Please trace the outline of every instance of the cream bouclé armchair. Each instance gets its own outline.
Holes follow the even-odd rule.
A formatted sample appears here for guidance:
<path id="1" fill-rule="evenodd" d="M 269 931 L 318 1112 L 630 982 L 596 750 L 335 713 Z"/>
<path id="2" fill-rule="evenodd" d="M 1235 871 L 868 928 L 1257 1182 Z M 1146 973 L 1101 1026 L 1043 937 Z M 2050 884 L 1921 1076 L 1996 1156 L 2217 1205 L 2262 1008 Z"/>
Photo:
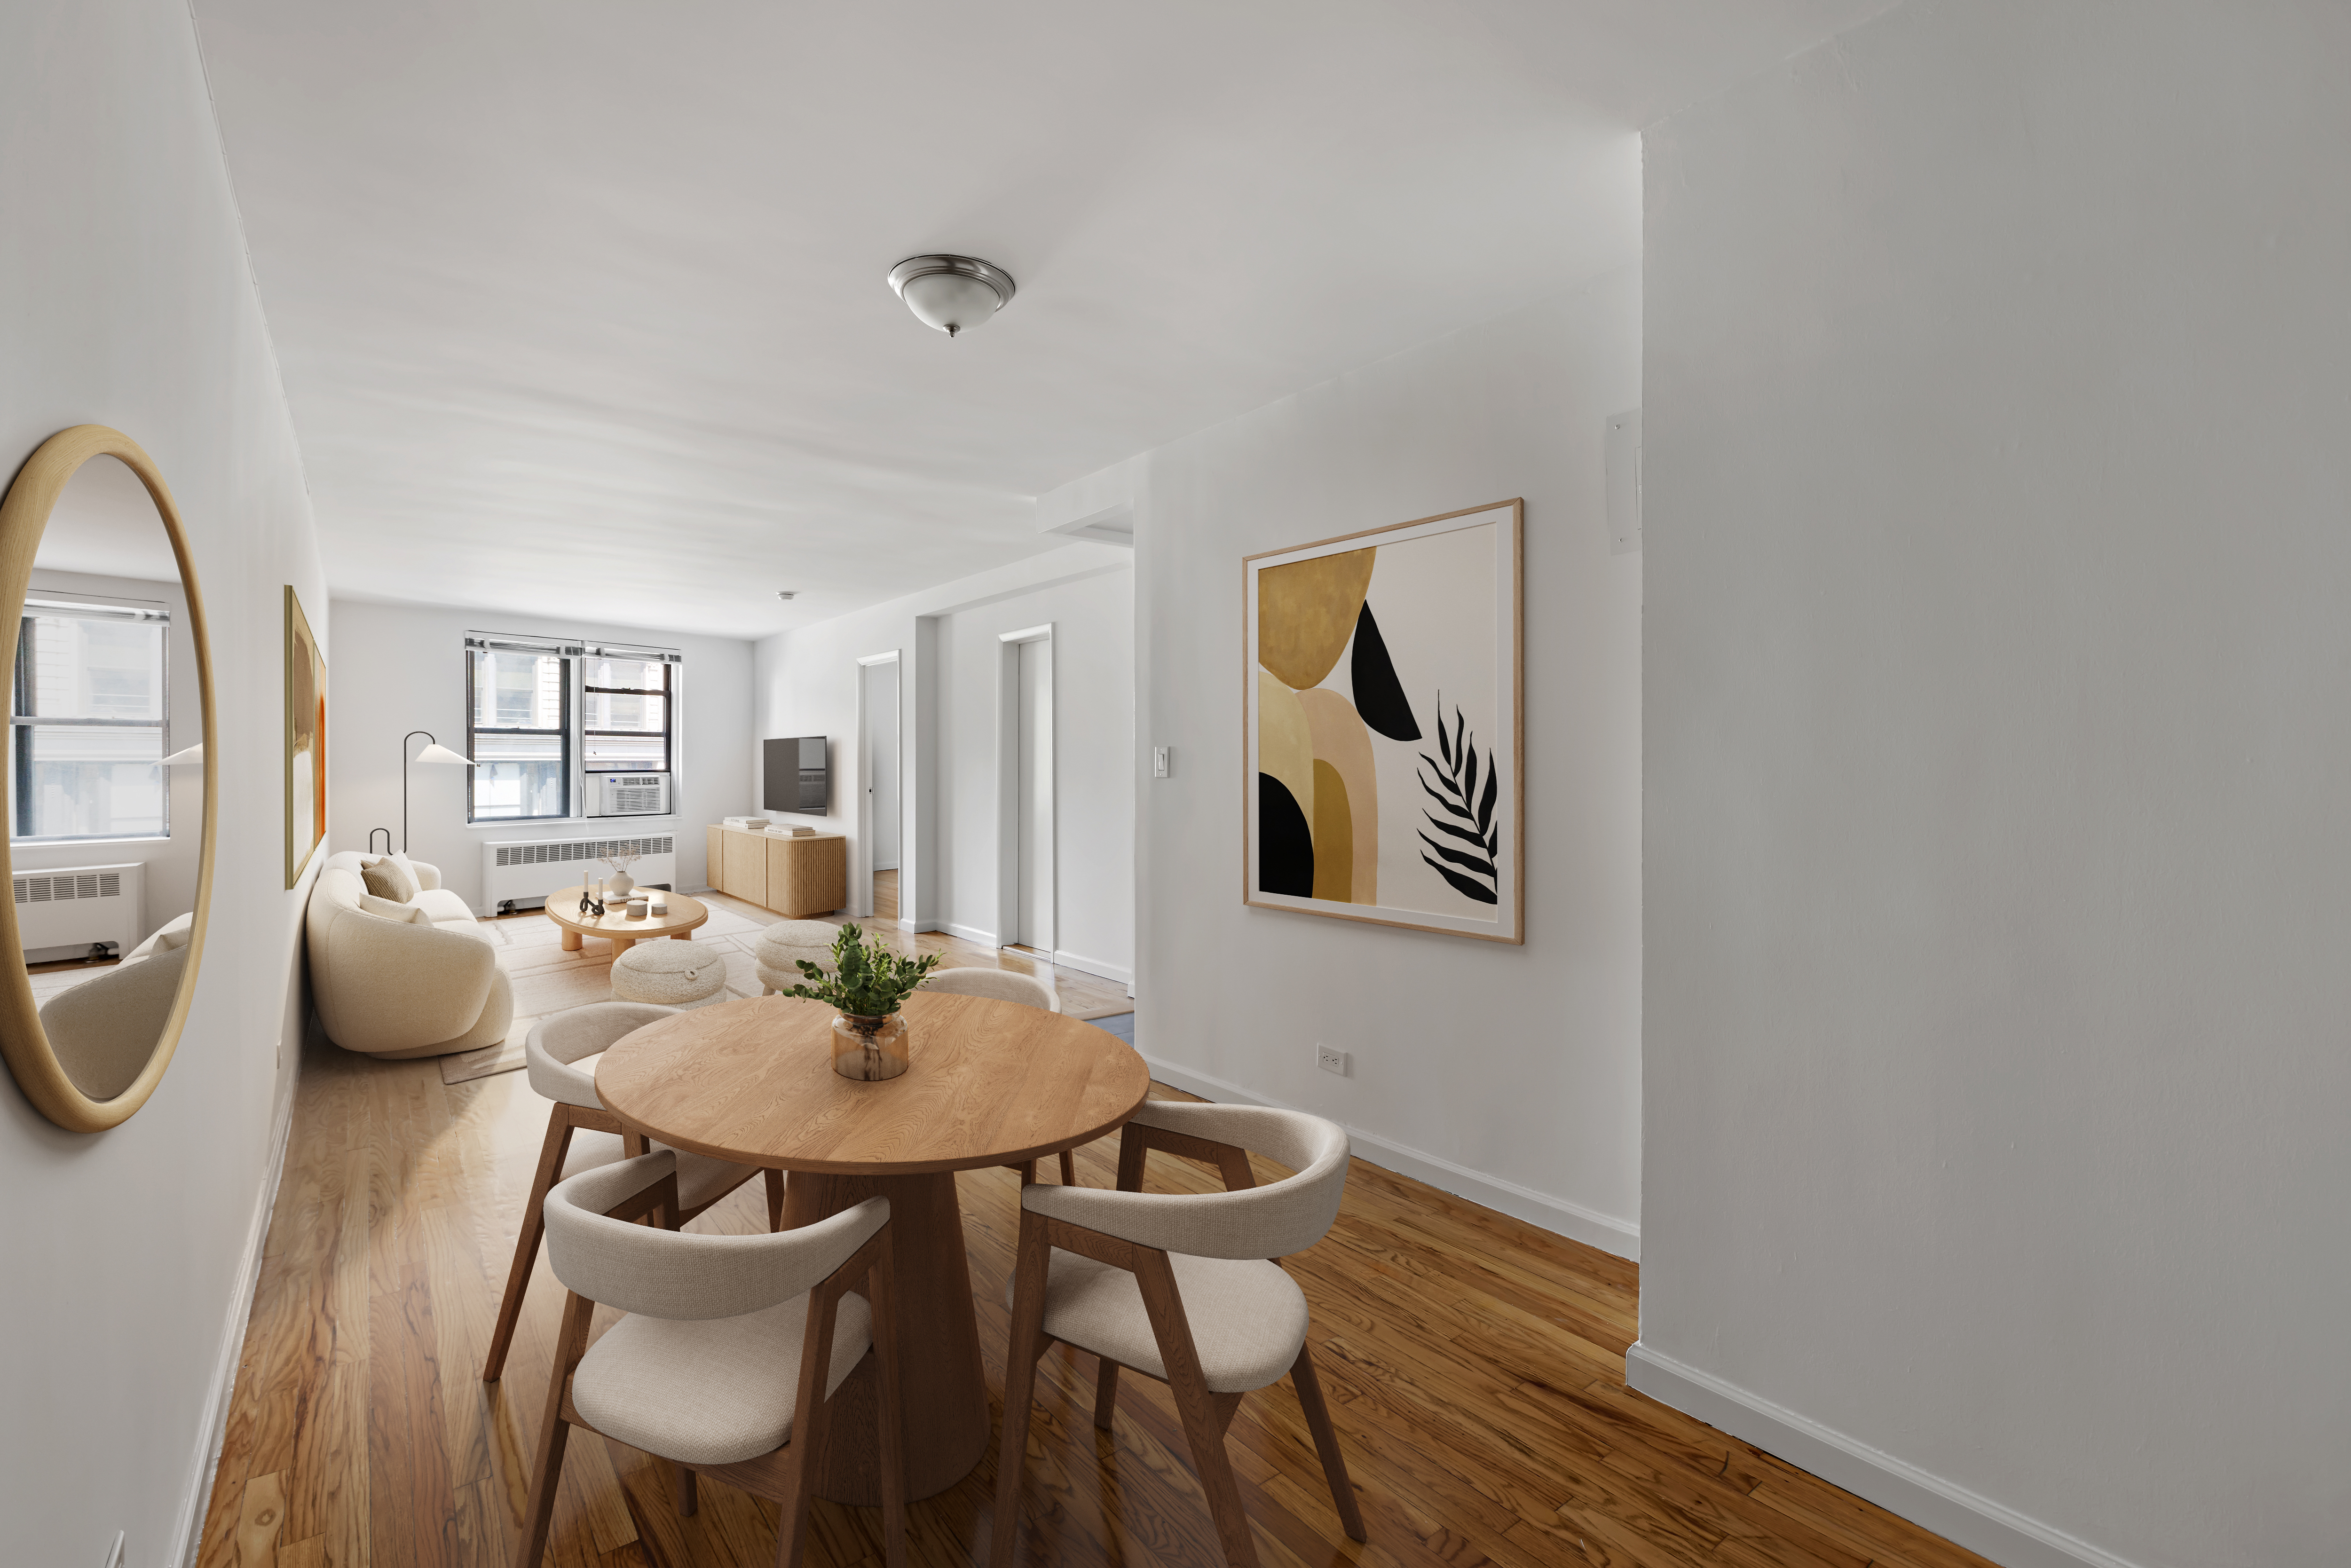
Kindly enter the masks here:
<path id="1" fill-rule="evenodd" d="M 328 1039 L 345 1050 L 387 1058 L 434 1056 L 477 1049 L 504 1040 L 513 1019 L 511 983 L 496 960 L 496 948 L 462 898 L 442 887 L 437 868 L 421 861 L 404 862 L 420 887 L 404 904 L 371 896 L 361 877 L 360 854 L 349 851 L 330 856 L 319 873 L 307 909 L 307 939 L 314 1000 Z"/>

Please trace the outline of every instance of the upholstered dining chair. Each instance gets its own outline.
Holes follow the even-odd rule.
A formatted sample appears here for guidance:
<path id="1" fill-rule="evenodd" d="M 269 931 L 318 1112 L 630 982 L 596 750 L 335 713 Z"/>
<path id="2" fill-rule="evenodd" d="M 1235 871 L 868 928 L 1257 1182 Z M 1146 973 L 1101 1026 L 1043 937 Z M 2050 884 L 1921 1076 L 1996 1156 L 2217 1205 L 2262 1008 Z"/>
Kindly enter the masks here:
<path id="1" fill-rule="evenodd" d="M 991 1563 L 1012 1562 L 1019 1484 L 1031 1414 L 1036 1362 L 1055 1340 L 1099 1357 L 1094 1426 L 1111 1429 L 1121 1367 L 1169 1383 L 1227 1559 L 1236 1568 L 1254 1568 L 1258 1559 L 1224 1440 L 1242 1396 L 1290 1373 L 1347 1536 L 1362 1542 L 1367 1536 L 1307 1346 L 1310 1312 L 1302 1291 L 1274 1259 L 1311 1247 L 1329 1230 L 1341 1202 L 1351 1152 L 1344 1130 L 1318 1117 L 1265 1107 L 1147 1101 L 1123 1129 L 1117 1191 L 1067 1186 L 1025 1186 L 1016 1270 L 1008 1287 L 1012 1322 Z M 1206 1162 L 1222 1171 L 1228 1190 L 1218 1195 L 1149 1195 L 1140 1189 L 1151 1148 Z M 1247 1150 L 1291 1166 L 1292 1176 L 1257 1187 Z"/>
<path id="2" fill-rule="evenodd" d="M 531 1088 L 552 1103 L 545 1138 L 482 1375 L 486 1383 L 500 1378 L 542 1240 L 545 1195 L 559 1181 L 648 1151 L 647 1140 L 623 1130 L 618 1119 L 602 1106 L 594 1087 L 595 1059 L 629 1032 L 675 1015 L 676 1009 L 652 1004 L 615 1002 L 592 1004 L 546 1017 L 532 1028 L 525 1040 L 527 1069 Z M 659 1215 L 661 1222 L 674 1228 L 682 1226 L 760 1172 L 755 1167 L 684 1153 L 678 1160 L 679 1207 Z M 770 1168 L 765 1172 L 770 1230 L 781 1228 L 783 1173 Z"/>
<path id="3" fill-rule="evenodd" d="M 1008 1001 L 1056 1013 L 1060 1011 L 1058 995 L 1050 985 L 1031 976 L 1015 971 L 973 966 L 934 970 L 925 980 L 923 989 L 939 992 L 977 996 Z M 1066 1185 L 1076 1185 L 1073 1151 L 1061 1150 L 1059 1159 L 1061 1180 Z M 1024 1186 L 1036 1181 L 1035 1160 L 1006 1167 L 1022 1171 Z"/>
<path id="4" fill-rule="evenodd" d="M 680 1513 L 697 1511 L 696 1477 L 702 1472 L 780 1503 L 778 1568 L 797 1568 L 805 1545 L 814 1479 L 827 1442 L 831 1397 L 869 1354 L 877 1354 L 880 1473 L 887 1565 L 904 1568 L 905 1480 L 888 1198 L 875 1197 L 812 1225 L 768 1235 L 722 1236 L 679 1232 L 632 1223 L 651 1212 L 680 1206 L 677 1152 L 662 1150 L 570 1177 L 549 1192 L 545 1210 L 549 1263 L 569 1291 L 532 1476 L 520 1568 L 539 1568 L 546 1548 L 569 1427 L 576 1426 L 672 1461 Z M 590 1346 L 590 1315 L 600 1302 L 628 1313 Z"/>

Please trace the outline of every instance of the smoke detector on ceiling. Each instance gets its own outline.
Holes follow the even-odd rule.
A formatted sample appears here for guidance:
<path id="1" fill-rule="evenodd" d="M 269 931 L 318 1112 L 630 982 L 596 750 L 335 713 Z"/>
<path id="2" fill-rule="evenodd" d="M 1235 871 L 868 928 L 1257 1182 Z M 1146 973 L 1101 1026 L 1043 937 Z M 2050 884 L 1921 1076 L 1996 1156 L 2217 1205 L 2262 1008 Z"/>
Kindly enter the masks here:
<path id="1" fill-rule="evenodd" d="M 779 601 L 788 601 L 795 600 L 798 596 L 799 591 L 776 591 L 776 596 Z"/>
<path id="2" fill-rule="evenodd" d="M 936 254 L 908 257 L 892 269 L 887 281 L 918 319 L 952 337 L 986 321 L 1013 298 L 1017 287 L 1009 274 L 985 260 L 961 256 Z"/>

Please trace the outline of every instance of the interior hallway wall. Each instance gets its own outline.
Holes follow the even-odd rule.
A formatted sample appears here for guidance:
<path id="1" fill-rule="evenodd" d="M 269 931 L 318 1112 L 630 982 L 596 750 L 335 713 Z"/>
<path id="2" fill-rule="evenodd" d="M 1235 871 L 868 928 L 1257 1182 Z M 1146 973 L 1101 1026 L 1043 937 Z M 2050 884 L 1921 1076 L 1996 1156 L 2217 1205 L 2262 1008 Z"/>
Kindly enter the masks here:
<path id="1" fill-rule="evenodd" d="M 1640 283 L 1629 268 L 1376 363 L 1148 454 L 1137 517 L 1141 799 L 1138 1047 L 1176 1082 L 1217 1099 L 1255 1098 L 1318 1112 L 1350 1126 L 1364 1156 L 1615 1252 L 1635 1255 L 1640 1233 L 1640 555 L 1611 555 L 1604 475 L 1604 420 L 1640 404 Z M 1242 905 L 1243 556 L 1516 497 L 1524 498 L 1526 937 L 1523 947 Z M 1352 1077 L 1318 1070 L 1317 1043 L 1353 1053 Z M 1175 747 L 1173 777 L 1149 778 L 1153 746 Z"/>
<path id="2" fill-rule="evenodd" d="M 187 7 L 176 0 L 80 0 L 0 7 L 0 447 L 11 470 L 57 430 L 89 422 L 120 428 L 151 454 L 182 508 L 209 622 L 215 676 L 217 837 L 208 941 L 192 1009 L 170 1069 L 146 1106 L 119 1127 L 99 1134 L 68 1134 L 41 1118 L 11 1082 L 0 1087 L 0 1314 L 11 1348 L 0 1361 L 0 1557 L 26 1563 L 99 1564 L 120 1530 L 131 1564 L 177 1563 L 185 1555 L 252 1281 L 299 1045 L 298 932 L 308 885 L 284 886 L 282 592 L 294 584 L 325 632 L 326 597 L 295 438 L 246 256 Z"/>
<path id="3" fill-rule="evenodd" d="M 470 630 L 611 641 L 680 650 L 677 780 L 671 816 L 466 823 L 465 768 L 421 763 L 407 768 L 412 854 L 438 867 L 446 885 L 483 914 L 482 846 L 485 842 L 674 834 L 679 890 L 706 887 L 707 825 L 741 811 L 742 782 L 751 768 L 750 643 L 741 640 L 467 609 L 338 600 L 328 660 L 329 688 L 329 783 L 336 814 L 331 850 L 363 850 L 371 828 L 402 829 L 402 736 L 422 728 L 461 755 L 465 747 L 467 671 L 463 639 Z"/>
<path id="4" fill-rule="evenodd" d="M 1648 976 L 1642 1343 L 1635 1355 L 1759 1443 L 1816 1443 L 1817 1469 L 2005 1562 L 2283 1568 L 2351 1555 L 2351 1352 L 2342 1330 L 2351 1290 L 2351 308 L 2349 10 L 2315 0 L 2237 5 L 1978 2 L 1905 6 L 1652 131 L 1647 150 Z"/>
<path id="5" fill-rule="evenodd" d="M 855 837 L 858 778 L 855 736 L 858 658 L 899 650 L 905 746 L 899 760 L 906 840 L 901 846 L 901 918 L 926 929 L 949 929 L 977 940 L 995 940 L 996 634 L 1050 622 L 1069 626 L 1057 668 L 1061 711 L 1057 763 L 1062 907 L 1061 961 L 1120 980 L 1131 980 L 1134 957 L 1134 552 L 1108 544 L 1081 543 L 759 641 L 755 651 L 755 707 L 759 736 L 828 735 L 834 766 L 831 813 L 786 814 L 783 819 Z"/>

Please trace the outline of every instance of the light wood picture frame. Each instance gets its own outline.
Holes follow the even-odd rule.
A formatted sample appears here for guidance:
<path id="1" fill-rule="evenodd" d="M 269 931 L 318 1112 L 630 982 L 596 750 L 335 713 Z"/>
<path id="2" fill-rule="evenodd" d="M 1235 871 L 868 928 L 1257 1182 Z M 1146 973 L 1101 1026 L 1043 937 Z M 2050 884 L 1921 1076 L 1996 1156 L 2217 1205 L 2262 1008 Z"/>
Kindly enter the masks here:
<path id="1" fill-rule="evenodd" d="M 1523 500 L 1513 499 L 1249 555 L 1244 563 L 1244 904 L 1521 945 L 1524 941 L 1522 617 Z"/>
<path id="2" fill-rule="evenodd" d="M 284 588 L 285 637 L 285 887 L 292 890 L 325 837 L 327 814 L 326 730 L 326 664 L 293 586 Z"/>
<path id="3" fill-rule="evenodd" d="M 14 901 L 0 901 L 0 1051 L 18 1087 L 47 1119 L 68 1131 L 95 1134 L 120 1124 L 146 1104 L 171 1064 L 194 998 L 206 938 L 215 865 L 218 749 L 214 683 L 204 599 L 181 516 L 155 464 L 139 444 L 119 431 L 95 424 L 70 427 L 46 440 L 17 471 L 0 507 L 0 601 L 12 607 L 11 663 L 37 552 L 66 485 L 85 464 L 100 456 L 117 458 L 137 476 L 154 505 L 180 577 L 201 707 L 203 794 L 194 904 L 177 981 L 151 1050 L 135 1070 L 108 1040 L 51 1040 L 34 996 Z M 0 868 L 13 873 L 7 834 L 0 834 Z M 94 984 L 133 968 L 126 964 L 86 983 Z M 110 1080 L 95 1093 L 93 1076 Z"/>

